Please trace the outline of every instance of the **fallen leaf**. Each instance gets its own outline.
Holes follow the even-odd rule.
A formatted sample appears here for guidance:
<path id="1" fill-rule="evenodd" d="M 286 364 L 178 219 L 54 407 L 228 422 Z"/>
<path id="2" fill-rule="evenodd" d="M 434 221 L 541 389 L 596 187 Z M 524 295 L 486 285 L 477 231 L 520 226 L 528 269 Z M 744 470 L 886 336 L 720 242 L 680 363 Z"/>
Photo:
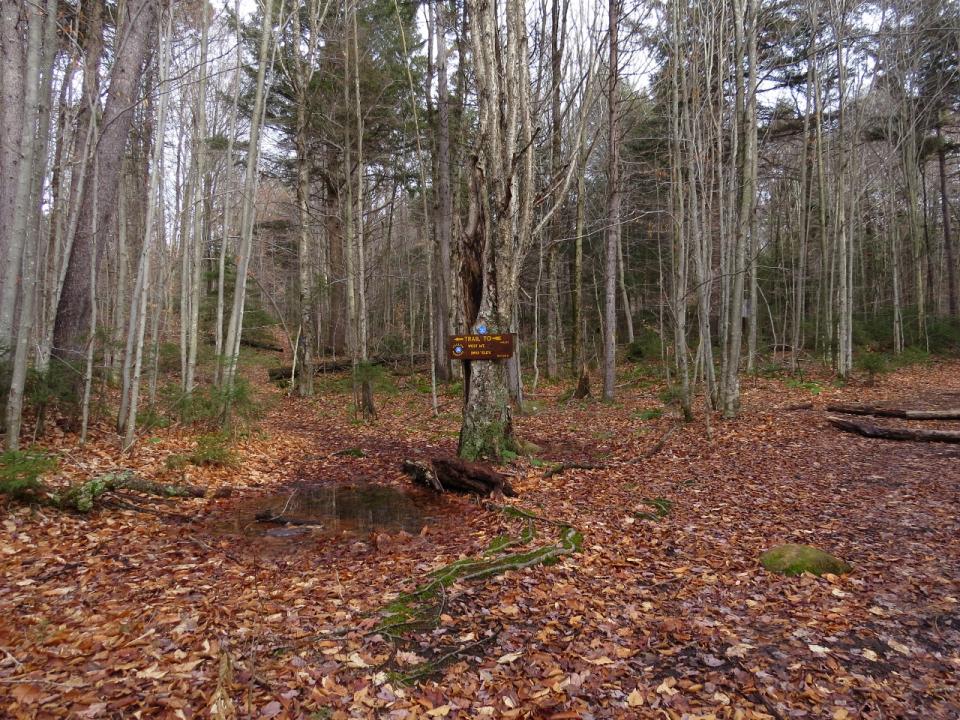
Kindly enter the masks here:
<path id="1" fill-rule="evenodd" d="M 282 705 L 277 701 L 275 700 L 268 703 L 261 709 L 260 716 L 267 719 L 272 718 L 279 714 L 282 710 Z"/>

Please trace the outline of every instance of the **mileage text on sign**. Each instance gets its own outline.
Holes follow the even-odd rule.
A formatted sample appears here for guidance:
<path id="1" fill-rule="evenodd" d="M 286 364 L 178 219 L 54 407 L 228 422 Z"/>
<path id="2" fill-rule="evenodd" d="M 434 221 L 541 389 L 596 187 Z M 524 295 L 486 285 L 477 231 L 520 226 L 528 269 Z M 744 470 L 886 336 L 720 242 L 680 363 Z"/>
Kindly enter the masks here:
<path id="1" fill-rule="evenodd" d="M 467 360 L 493 360 L 508 359 L 513 356 L 514 348 L 513 333 L 503 333 L 501 334 L 474 334 L 450 336 L 448 340 L 448 357 L 452 359 Z"/>

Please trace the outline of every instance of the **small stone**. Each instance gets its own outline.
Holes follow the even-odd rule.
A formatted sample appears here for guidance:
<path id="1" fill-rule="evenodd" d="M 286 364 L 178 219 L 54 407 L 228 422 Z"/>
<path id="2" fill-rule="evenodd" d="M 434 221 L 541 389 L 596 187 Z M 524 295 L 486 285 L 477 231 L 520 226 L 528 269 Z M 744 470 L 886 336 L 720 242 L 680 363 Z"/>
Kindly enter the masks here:
<path id="1" fill-rule="evenodd" d="M 837 557 L 811 546 L 795 544 L 785 544 L 773 548 L 762 554 L 760 560 L 764 568 L 770 571 L 790 576 L 799 575 L 806 572 L 819 576 L 828 573 L 835 575 L 845 574 L 852 570 L 852 566 Z"/>

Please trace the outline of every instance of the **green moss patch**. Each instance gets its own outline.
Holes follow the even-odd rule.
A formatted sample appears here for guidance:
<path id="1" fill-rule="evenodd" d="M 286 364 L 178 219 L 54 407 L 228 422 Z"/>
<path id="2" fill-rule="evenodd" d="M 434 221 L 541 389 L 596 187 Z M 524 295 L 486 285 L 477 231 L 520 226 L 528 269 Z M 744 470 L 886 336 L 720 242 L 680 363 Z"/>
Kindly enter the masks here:
<path id="1" fill-rule="evenodd" d="M 770 571 L 790 576 L 795 576 L 807 572 L 817 575 L 828 573 L 836 575 L 844 574 L 852 570 L 852 566 L 837 557 L 811 546 L 796 544 L 784 544 L 771 549 L 761 555 L 760 560 L 764 568 Z"/>

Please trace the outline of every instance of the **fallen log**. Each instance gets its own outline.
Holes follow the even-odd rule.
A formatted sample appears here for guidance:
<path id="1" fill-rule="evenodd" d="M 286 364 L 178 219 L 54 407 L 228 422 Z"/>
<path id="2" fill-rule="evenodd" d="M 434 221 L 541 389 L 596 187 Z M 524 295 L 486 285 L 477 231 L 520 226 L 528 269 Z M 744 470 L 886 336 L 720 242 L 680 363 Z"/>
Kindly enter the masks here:
<path id="1" fill-rule="evenodd" d="M 960 408 L 950 409 L 912 409 L 888 408 L 859 404 L 831 404 L 826 407 L 827 411 L 853 415 L 884 417 L 918 420 L 953 420 L 960 419 Z"/>
<path id="2" fill-rule="evenodd" d="M 508 497 L 515 497 L 516 493 L 503 474 L 483 465 L 452 458 L 435 458 L 427 462 L 404 460 L 402 464 L 403 471 L 411 477 L 413 481 L 437 492 L 450 491 L 488 496 L 494 493 L 501 493 Z"/>
<path id="3" fill-rule="evenodd" d="M 852 420 L 835 416 L 827 416 L 826 420 L 838 429 L 872 438 L 905 441 L 956 443 L 960 443 L 960 432 L 939 430 L 915 430 L 910 428 L 896 427 L 882 427 L 866 422 Z"/>
<path id="4" fill-rule="evenodd" d="M 314 376 L 330 373 L 346 372 L 351 370 L 354 362 L 349 358 L 314 362 Z M 389 366 L 393 368 L 400 368 L 405 365 L 409 366 L 410 356 L 378 356 L 364 362 L 378 366 Z M 268 369 L 268 378 L 273 382 L 289 380 L 293 370 L 292 366 L 288 365 Z M 429 368 L 427 356 L 416 355 L 414 359 L 415 366 L 422 369 Z"/>
<path id="5" fill-rule="evenodd" d="M 81 512 L 90 512 L 94 503 L 101 495 L 123 489 L 163 497 L 204 497 L 205 493 L 204 489 L 193 485 L 181 485 L 160 483 L 142 478 L 129 470 L 103 474 L 85 482 L 71 486 L 62 491 L 51 493 L 49 499 L 51 504 L 62 509 L 71 509 Z"/>
<path id="6" fill-rule="evenodd" d="M 285 348 L 274 343 L 248 338 L 241 338 L 240 344 L 249 347 L 276 352 L 284 352 Z"/>

